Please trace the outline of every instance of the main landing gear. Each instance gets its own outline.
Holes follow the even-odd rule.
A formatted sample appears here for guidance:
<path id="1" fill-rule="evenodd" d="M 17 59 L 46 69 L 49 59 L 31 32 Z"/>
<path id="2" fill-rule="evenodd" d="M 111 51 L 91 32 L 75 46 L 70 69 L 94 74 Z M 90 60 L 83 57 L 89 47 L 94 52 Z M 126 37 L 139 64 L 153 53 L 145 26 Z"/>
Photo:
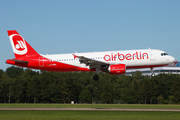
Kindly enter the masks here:
<path id="1" fill-rule="evenodd" d="M 96 75 L 92 78 L 97 81 L 99 78 L 97 74 L 97 73 L 101 71 L 100 68 L 96 68 L 95 74 Z"/>
<path id="2" fill-rule="evenodd" d="M 97 74 L 92 78 L 97 81 L 99 78 Z"/>

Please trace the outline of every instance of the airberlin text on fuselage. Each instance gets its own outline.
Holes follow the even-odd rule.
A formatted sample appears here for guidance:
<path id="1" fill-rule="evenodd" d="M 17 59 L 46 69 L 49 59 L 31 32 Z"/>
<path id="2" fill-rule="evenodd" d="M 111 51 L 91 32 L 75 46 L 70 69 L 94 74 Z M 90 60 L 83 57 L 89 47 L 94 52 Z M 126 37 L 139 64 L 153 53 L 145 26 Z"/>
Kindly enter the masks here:
<path id="1" fill-rule="evenodd" d="M 138 60 L 142 59 L 146 59 L 144 58 L 149 59 L 148 54 L 149 53 L 141 53 L 141 51 L 138 52 L 137 50 L 135 53 L 131 54 L 130 53 L 124 54 L 119 53 L 115 54 L 111 53 L 111 55 L 105 55 L 104 58 L 105 61 L 114 61 L 118 60 L 122 61 L 126 59 L 127 60 L 135 60 L 135 58 Z"/>

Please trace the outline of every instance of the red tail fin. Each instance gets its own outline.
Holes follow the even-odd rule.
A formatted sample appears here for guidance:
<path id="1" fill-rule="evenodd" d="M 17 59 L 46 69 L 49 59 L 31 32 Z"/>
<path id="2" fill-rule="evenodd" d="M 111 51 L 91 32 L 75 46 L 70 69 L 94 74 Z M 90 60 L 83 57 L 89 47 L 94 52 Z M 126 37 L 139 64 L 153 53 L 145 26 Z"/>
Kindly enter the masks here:
<path id="1" fill-rule="evenodd" d="M 27 57 L 33 55 L 39 55 L 24 39 L 16 30 L 9 30 L 7 31 L 9 36 L 9 37 L 12 47 L 13 50 L 16 58 Z"/>

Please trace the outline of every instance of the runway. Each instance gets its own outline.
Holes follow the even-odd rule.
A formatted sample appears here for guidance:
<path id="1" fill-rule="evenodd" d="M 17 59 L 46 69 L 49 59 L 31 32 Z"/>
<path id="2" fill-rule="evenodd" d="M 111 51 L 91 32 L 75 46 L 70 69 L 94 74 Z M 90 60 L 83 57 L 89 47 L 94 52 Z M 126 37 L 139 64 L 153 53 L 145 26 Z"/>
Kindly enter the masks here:
<path id="1" fill-rule="evenodd" d="M 126 108 L 128 109 L 124 108 L 0 108 L 0 110 L 59 110 L 64 111 L 62 110 L 76 111 L 76 110 L 81 111 L 85 111 L 83 110 L 88 111 L 173 111 L 180 112 L 180 109 L 132 109 Z"/>

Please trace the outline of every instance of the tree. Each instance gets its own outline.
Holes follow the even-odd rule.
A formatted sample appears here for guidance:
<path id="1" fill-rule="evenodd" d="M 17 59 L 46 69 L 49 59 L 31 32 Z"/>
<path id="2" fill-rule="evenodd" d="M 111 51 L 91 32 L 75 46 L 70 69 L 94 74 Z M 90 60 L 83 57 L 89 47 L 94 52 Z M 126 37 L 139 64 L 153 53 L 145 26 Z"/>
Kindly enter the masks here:
<path id="1" fill-rule="evenodd" d="M 106 104 L 110 104 L 113 103 L 113 97 L 112 90 L 113 90 L 111 85 L 108 83 L 107 83 L 103 85 L 102 89 L 101 98 L 101 102 Z"/>
<path id="2" fill-rule="evenodd" d="M 14 66 L 7 68 L 5 72 L 0 69 L 0 102 L 6 102 L 13 103 L 17 102 L 21 103 L 23 102 L 38 103 L 44 103 L 42 102 L 51 103 L 69 103 L 72 101 L 82 103 L 131 103 L 135 104 L 138 103 L 144 103 L 146 104 L 151 103 L 155 104 L 159 103 L 163 104 L 170 103 L 180 103 L 180 75 L 170 74 L 160 74 L 156 76 L 151 78 L 148 76 L 142 76 L 141 72 L 137 71 L 130 76 L 121 75 L 121 76 L 116 75 L 112 75 L 104 73 L 98 73 L 99 77 L 99 81 L 95 81 L 91 78 L 96 73 L 90 72 L 84 72 L 66 73 L 38 71 L 34 71 L 30 69 L 23 70 L 22 68 Z"/>
<path id="3" fill-rule="evenodd" d="M 173 78 L 171 78 L 175 75 L 168 74 L 162 73 L 164 74 L 160 74 L 156 77 L 158 84 L 157 82 L 158 86 L 157 85 L 158 89 L 157 87 L 158 91 L 158 96 L 162 95 L 161 96 L 165 99 L 169 99 L 168 98 L 170 94 L 170 88 L 172 87 L 169 87 L 173 84 L 172 83 Z"/>
<path id="4" fill-rule="evenodd" d="M 171 98 L 174 103 L 178 103 L 179 105 L 180 101 L 180 75 L 176 75 L 175 79 L 173 80 L 170 92 L 172 96 Z"/>
<path id="5" fill-rule="evenodd" d="M 5 76 L 5 74 L 3 70 L 1 68 L 0 71 L 0 79 L 4 78 Z"/>
<path id="6" fill-rule="evenodd" d="M 143 81 L 142 88 L 142 96 L 146 105 L 148 99 L 149 101 L 151 97 L 151 83 L 149 79 L 147 78 L 149 77 L 145 77 Z"/>
<path id="7" fill-rule="evenodd" d="M 79 96 L 79 100 L 83 103 L 92 103 L 92 101 L 91 92 L 87 89 L 83 89 L 85 90 L 82 90 Z"/>
<path id="8" fill-rule="evenodd" d="M 64 79 L 62 84 L 61 87 L 61 91 L 62 99 L 61 97 L 62 102 L 67 103 L 71 103 L 69 102 L 73 101 L 77 102 L 78 98 L 78 95 L 76 94 L 77 92 L 77 88 L 75 84 L 74 83 L 74 79 L 70 78 L 68 79 Z"/>
<path id="9" fill-rule="evenodd" d="M 13 91 L 13 96 L 15 100 L 16 103 L 18 103 L 22 102 L 22 99 L 20 98 L 23 98 L 23 92 L 25 88 L 25 79 L 24 81 L 23 77 L 16 77 L 18 78 L 14 79 L 13 83 L 12 87 L 13 85 L 13 89 L 12 93 Z"/>
<path id="10" fill-rule="evenodd" d="M 159 102 L 159 104 L 162 104 L 164 100 L 164 99 L 161 94 L 160 97 L 159 95 L 157 99 Z"/>
<path id="11" fill-rule="evenodd" d="M 8 67 L 5 72 L 8 77 L 12 78 L 16 78 L 22 75 L 23 73 L 23 68 L 11 66 L 12 67 Z"/>

